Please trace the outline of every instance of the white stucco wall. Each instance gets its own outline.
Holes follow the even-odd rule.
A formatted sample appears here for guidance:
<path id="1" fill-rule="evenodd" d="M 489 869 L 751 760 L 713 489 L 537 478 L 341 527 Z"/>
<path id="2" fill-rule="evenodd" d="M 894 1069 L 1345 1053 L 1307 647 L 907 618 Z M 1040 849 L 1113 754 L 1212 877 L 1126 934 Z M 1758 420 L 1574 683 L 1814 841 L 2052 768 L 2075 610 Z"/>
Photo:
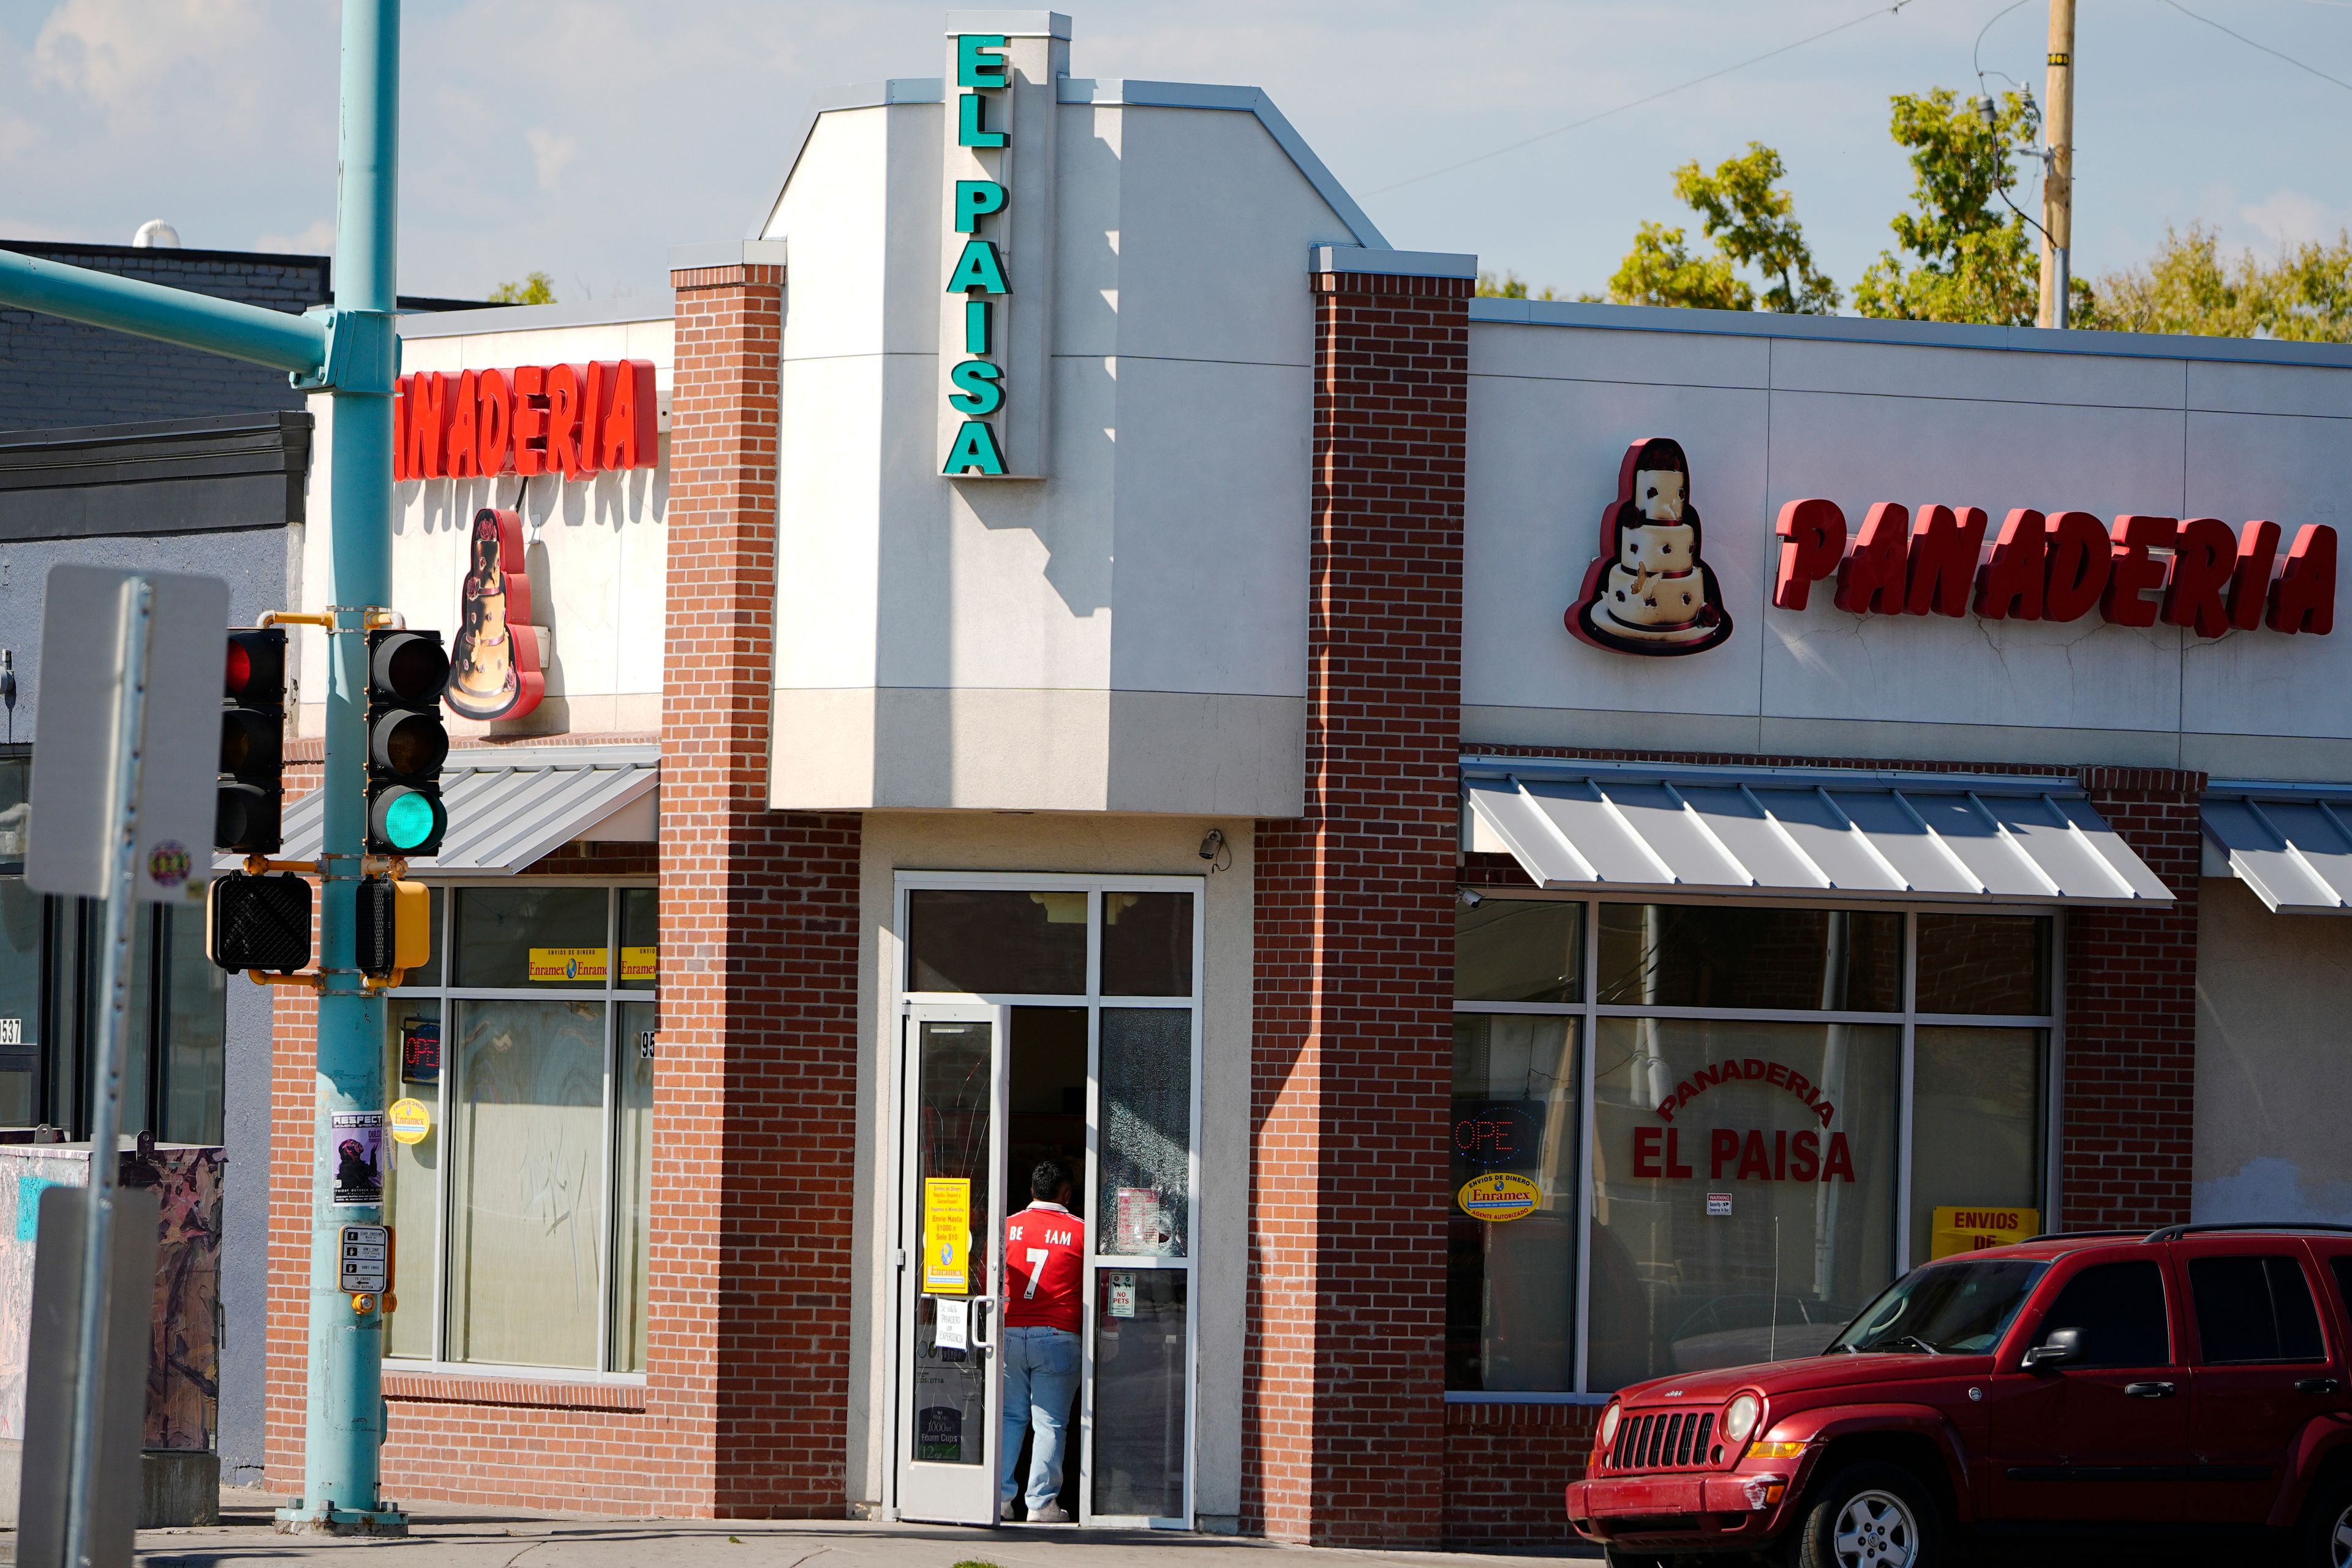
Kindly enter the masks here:
<path id="1" fill-rule="evenodd" d="M 938 474 L 941 105 L 903 102 L 821 115 L 765 231 L 790 245 L 783 364 L 774 805 L 809 807 L 941 806 L 1295 815 L 1302 795 L 1312 336 L 1306 261 L 1311 244 L 1350 240 L 1347 224 L 1254 112 L 1065 100 L 1056 110 L 1050 476 L 1034 480 L 947 480 Z"/>
<path id="2" fill-rule="evenodd" d="M 1770 608 L 1778 508 L 1790 499 L 1822 494 L 1840 503 L 1853 536 L 1873 501 L 1983 507 L 1995 531 L 2009 508 L 2274 520 L 2287 531 L 2352 513 L 2352 370 L 2151 357 L 2144 337 L 2130 354 L 2040 353 L 1900 341 L 1942 331 L 1887 323 L 1881 342 L 1632 329 L 1665 313 L 1569 308 L 1558 315 L 1624 321 L 1625 328 L 1489 321 L 1472 327 L 1463 729 L 1470 744 L 1517 742 L 1818 755 L 2184 766 L 2246 777 L 2352 777 L 2352 704 L 2312 699 L 2352 680 L 2352 631 L 2320 637 L 2235 631 L 2212 642 L 2179 628 L 2108 626 L 2095 614 L 2070 624 L 1846 615 L 1829 603 L 1833 584 L 1816 584 L 1804 612 Z M 1736 631 L 1722 647 L 1684 658 L 1643 658 L 1592 648 L 1564 632 L 1628 443 L 1649 435 L 1676 437 L 1692 461 L 1691 494 Z M 1878 325 L 1837 324 L 1856 337 Z"/>
<path id="3" fill-rule="evenodd" d="M 535 623 L 551 630 L 546 696 L 533 714 L 490 724 L 447 715 L 452 736 L 573 733 L 581 736 L 651 733 L 660 728 L 667 550 L 667 435 L 665 416 L 659 466 L 565 481 L 560 475 L 496 479 L 416 479 L 394 486 L 392 603 L 414 626 L 456 634 L 471 519 L 480 506 L 513 506 L 520 490 Z M 532 317 L 562 317 L 571 307 L 486 311 L 497 331 L 439 336 L 463 315 L 425 319 L 436 335 L 404 337 L 401 370 L 442 372 L 628 359 L 651 361 L 665 408 L 671 388 L 673 325 L 666 300 L 646 302 L 642 320 L 531 327 Z M 303 733 L 316 735 L 323 720 L 324 638 L 299 634 Z M 308 401 L 320 424 L 308 489 L 316 516 L 330 511 L 332 398 L 316 395 Z M 302 608 L 328 603 L 328 530 L 309 529 L 302 574 Z"/>
<path id="4" fill-rule="evenodd" d="M 885 1498 L 890 1464 L 896 1199 L 893 1127 L 904 1111 L 897 1081 L 901 944 L 895 928 L 896 874 L 900 870 L 1061 872 L 1202 877 L 1199 847 L 1209 827 L 1222 827 L 1231 849 L 1230 865 L 1205 878 L 1202 1090 L 1193 1299 L 1197 1327 L 1196 1514 L 1228 1530 L 1240 1510 L 1242 1375 L 1248 1242 L 1254 861 L 1253 823 L 1208 817 L 875 812 L 865 816 L 861 843 L 860 1063 L 847 1475 L 851 1500 L 877 1503 Z"/>
<path id="5" fill-rule="evenodd" d="M 2343 1107 L 2352 1100 L 2352 1020 L 2344 1004 L 2352 992 L 2352 921 L 2334 915 L 2274 915 L 2236 878 L 2208 876 L 2200 883 L 2198 965 L 2198 1020 L 2192 1217 L 2200 1222 L 2302 1220 L 2352 1225 L 2352 1142 L 2343 1132 Z"/>

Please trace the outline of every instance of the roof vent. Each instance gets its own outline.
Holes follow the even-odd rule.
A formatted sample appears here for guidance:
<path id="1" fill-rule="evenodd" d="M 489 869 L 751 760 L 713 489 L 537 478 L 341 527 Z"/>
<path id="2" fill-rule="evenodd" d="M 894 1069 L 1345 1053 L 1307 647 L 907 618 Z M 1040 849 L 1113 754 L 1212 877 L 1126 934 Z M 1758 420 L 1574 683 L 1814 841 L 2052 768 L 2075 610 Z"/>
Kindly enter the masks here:
<path id="1" fill-rule="evenodd" d="M 182 243 L 179 234 L 173 226 L 160 218 L 144 222 L 135 233 L 131 243 L 134 247 L 180 248 Z"/>

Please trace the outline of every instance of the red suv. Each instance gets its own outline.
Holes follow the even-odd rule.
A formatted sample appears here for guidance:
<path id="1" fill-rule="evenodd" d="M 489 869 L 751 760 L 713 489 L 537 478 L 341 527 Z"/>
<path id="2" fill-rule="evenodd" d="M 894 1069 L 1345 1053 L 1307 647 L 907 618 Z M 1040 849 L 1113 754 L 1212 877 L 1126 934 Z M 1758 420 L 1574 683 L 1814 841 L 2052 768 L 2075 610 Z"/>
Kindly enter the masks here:
<path id="1" fill-rule="evenodd" d="M 1567 1487 L 1568 1518 L 1616 1564 L 1654 1565 L 1714 1552 L 1774 1553 L 1792 1568 L 1939 1568 L 1959 1544 L 2148 1530 L 2171 1538 L 2201 1530 L 2262 1542 L 2263 1562 L 2352 1568 L 2351 1227 L 2179 1226 L 2152 1232 L 2061 1235 L 1936 1262 L 1912 1271 L 1883 1293 L 1818 1357 L 1654 1380 L 1624 1389 L 1604 1410 L 1585 1479 Z"/>

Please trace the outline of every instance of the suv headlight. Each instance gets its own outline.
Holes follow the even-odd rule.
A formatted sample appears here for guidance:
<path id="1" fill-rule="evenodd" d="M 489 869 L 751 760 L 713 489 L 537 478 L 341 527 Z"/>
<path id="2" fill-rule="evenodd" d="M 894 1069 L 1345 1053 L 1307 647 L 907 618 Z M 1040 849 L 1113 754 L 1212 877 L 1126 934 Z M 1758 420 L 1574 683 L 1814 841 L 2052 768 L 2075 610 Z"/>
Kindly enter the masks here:
<path id="1" fill-rule="evenodd" d="M 1606 1449 L 1612 1445 L 1618 1429 L 1622 1413 L 1621 1405 L 1612 1400 L 1605 1409 L 1598 1428 L 1598 1440 L 1600 1447 Z"/>
<path id="2" fill-rule="evenodd" d="M 1735 1397 L 1727 1407 L 1723 1419 L 1722 1431 L 1727 1441 L 1733 1444 L 1743 1443 L 1755 1432 L 1761 1411 L 1761 1401 L 1754 1394 L 1743 1393 Z"/>

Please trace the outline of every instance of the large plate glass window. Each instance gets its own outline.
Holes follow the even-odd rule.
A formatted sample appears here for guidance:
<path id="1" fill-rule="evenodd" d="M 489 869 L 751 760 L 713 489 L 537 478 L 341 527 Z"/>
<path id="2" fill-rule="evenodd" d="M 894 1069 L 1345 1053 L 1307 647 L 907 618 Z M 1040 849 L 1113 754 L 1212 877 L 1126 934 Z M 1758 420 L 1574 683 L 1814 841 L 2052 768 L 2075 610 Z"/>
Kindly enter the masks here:
<path id="1" fill-rule="evenodd" d="M 1457 906 L 1446 1387 L 1453 1397 L 1590 1397 L 1648 1377 L 1812 1354 L 1906 1266 L 1969 1244 L 1954 1228 L 1969 1217 L 2045 1210 L 2048 1091 L 2055 1023 L 2053 918 L 1952 910 L 1593 903 L 1475 890 Z"/>
<path id="2" fill-rule="evenodd" d="M 434 959 L 388 998 L 385 1058 L 394 1100 L 416 1100 L 427 1116 L 421 1138 L 394 1146 L 386 1202 L 399 1241 L 399 1310 L 393 1314 L 386 1351 L 396 1358 L 631 1373 L 644 1369 L 656 1024 L 656 889 L 553 881 L 433 889 Z"/>

